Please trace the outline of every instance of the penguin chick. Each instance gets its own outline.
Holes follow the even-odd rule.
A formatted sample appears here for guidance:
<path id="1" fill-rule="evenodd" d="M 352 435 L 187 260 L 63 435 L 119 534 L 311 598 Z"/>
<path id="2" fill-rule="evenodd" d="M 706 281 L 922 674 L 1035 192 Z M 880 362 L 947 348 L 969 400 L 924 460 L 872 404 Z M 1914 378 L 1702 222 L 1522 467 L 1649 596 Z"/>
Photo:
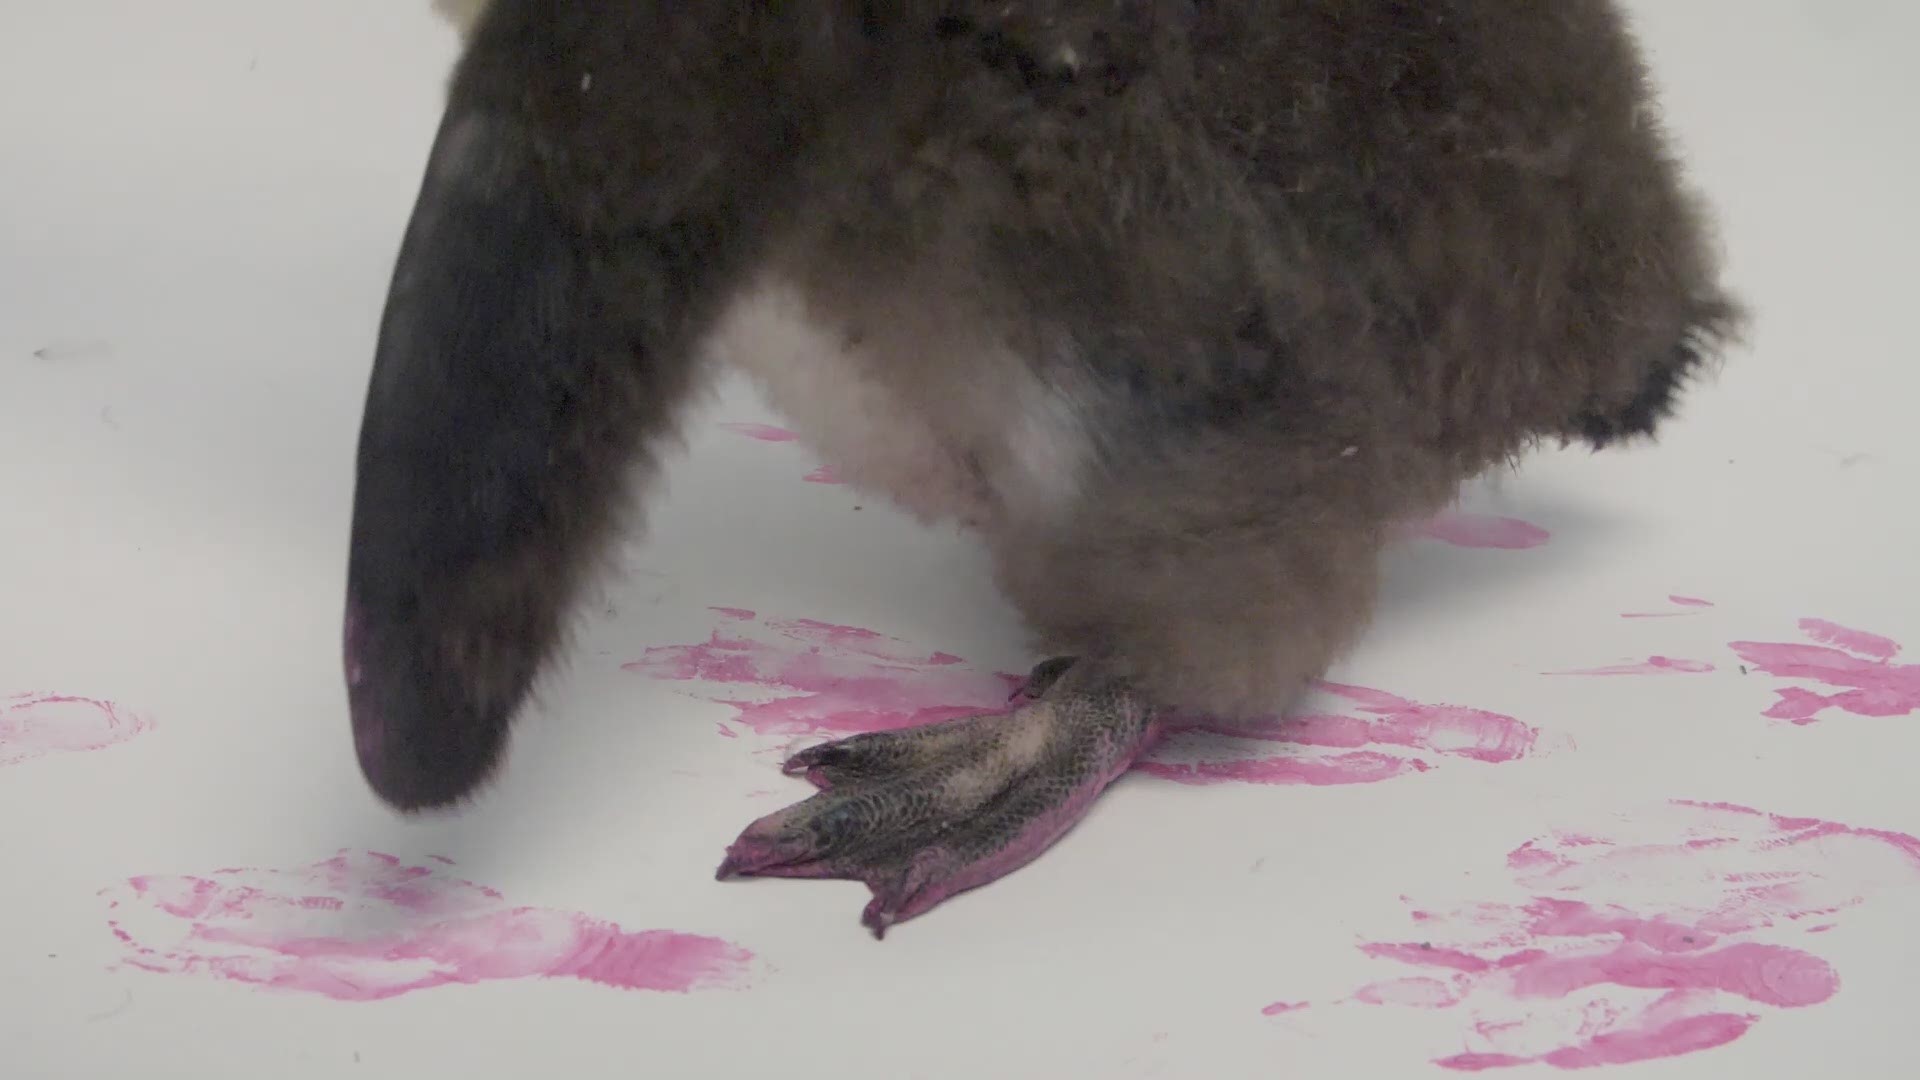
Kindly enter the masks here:
<path id="1" fill-rule="evenodd" d="M 432 6 L 435 12 L 451 25 L 464 37 L 470 33 L 489 4 L 491 0 L 432 0 Z"/>
<path id="2" fill-rule="evenodd" d="M 728 364 L 750 374 L 794 427 L 852 483 L 931 521 L 960 521 L 977 536 L 1045 661 L 1011 712 L 844 739 L 788 761 L 819 793 L 746 827 L 719 872 L 861 879 L 874 893 L 863 920 L 876 932 L 1024 865 L 1055 842 L 1152 743 L 1170 709 L 1241 718 L 1282 709 L 1357 640 L 1374 599 L 1381 547 L 1398 521 L 1442 508 L 1468 479 L 1547 439 L 1606 445 L 1656 432 L 1687 382 L 1739 335 L 1744 315 L 1720 284 L 1706 226 L 1660 127 L 1638 48 L 1609 0 L 828 0 L 804 5 L 608 0 L 492 0 L 473 22 L 391 283 L 359 443 L 344 632 L 352 729 L 372 790 L 403 811 L 459 804 L 493 774 L 530 687 L 557 651 L 575 594 L 616 531 L 629 483 L 646 485 L 690 395 Z"/>

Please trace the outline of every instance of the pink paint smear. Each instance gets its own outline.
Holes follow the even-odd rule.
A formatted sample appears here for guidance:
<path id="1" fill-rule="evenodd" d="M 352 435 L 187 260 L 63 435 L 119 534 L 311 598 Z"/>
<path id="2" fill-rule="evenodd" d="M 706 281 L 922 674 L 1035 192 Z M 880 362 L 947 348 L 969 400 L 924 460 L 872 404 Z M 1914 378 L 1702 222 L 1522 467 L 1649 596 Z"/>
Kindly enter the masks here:
<path id="1" fill-rule="evenodd" d="M 1666 600 L 1674 607 L 1667 610 L 1631 612 L 1622 613 L 1620 618 L 1633 619 L 1674 618 L 1696 615 L 1715 606 L 1711 601 L 1682 595 L 1669 595 Z"/>
<path id="2" fill-rule="evenodd" d="M 1520 899 L 1463 904 L 1444 910 L 1413 910 L 1408 940 L 1363 943 L 1362 955 L 1403 973 L 1359 988 L 1345 1004 L 1382 1008 L 1408 1025 L 1393 1038 L 1428 1042 L 1440 1066 L 1465 1072 L 1532 1064 L 1572 1069 L 1683 1056 L 1731 1043 L 1773 1012 L 1822 1005 L 1840 989 L 1836 970 L 1806 948 L 1840 916 L 1879 891 L 1920 887 L 1920 838 L 1811 819 L 1782 817 L 1731 805 L 1676 802 L 1603 834 L 1559 832 L 1528 842 L 1508 855 L 1507 866 Z"/>
<path id="3" fill-rule="evenodd" d="M 654 647 L 624 669 L 663 680 L 703 684 L 697 696 L 734 707 L 736 726 L 763 736 L 839 736 L 916 726 L 964 716 L 1008 711 L 1010 695 L 1025 681 L 1023 676 L 980 672 L 950 654 L 925 651 L 873 631 L 803 619 L 764 619 L 742 609 L 714 609 L 720 624 L 705 643 Z"/>
<path id="4" fill-rule="evenodd" d="M 721 623 L 705 643 L 655 647 L 625 669 L 649 677 L 698 685 L 695 695 L 733 707 L 735 726 L 763 736 L 835 737 L 921 725 L 963 716 L 1004 712 L 1024 676 L 981 671 L 946 653 L 931 653 L 869 630 L 805 620 L 763 619 L 735 608 L 716 611 Z M 1317 693 L 1321 705 L 1344 707 L 1231 726 L 1191 718 L 1168 723 L 1169 734 L 1134 770 L 1161 779 L 1190 784 L 1334 785 L 1377 782 L 1429 770 L 1445 758 L 1497 763 L 1518 760 L 1533 751 L 1538 732 L 1511 717 L 1472 708 L 1425 704 L 1363 687 L 1324 684 Z"/>
<path id="5" fill-rule="evenodd" d="M 800 441 L 800 436 L 791 430 L 773 425 L 754 423 L 735 422 L 718 425 L 723 429 L 758 441 L 770 443 L 784 443 Z M 839 485 L 845 482 L 832 465 L 822 465 L 802 477 L 806 482 L 825 485 Z"/>
<path id="6" fill-rule="evenodd" d="M 799 437 L 796 433 L 784 428 L 767 424 L 740 422 L 719 424 L 722 429 L 759 441 L 777 443 L 797 441 Z"/>
<path id="7" fill-rule="evenodd" d="M 1642 662 L 1601 667 L 1543 673 L 1548 675 L 1602 677 L 1635 676 L 1650 676 L 1711 673 L 1716 670 L 1713 664 L 1700 661 L 1653 656 Z"/>
<path id="8" fill-rule="evenodd" d="M 96 751 L 127 742 L 152 729 L 152 720 L 103 700 L 56 694 L 24 694 L 0 698 L 0 767 L 14 765 L 52 754 Z"/>
<path id="9" fill-rule="evenodd" d="M 745 987 L 753 955 L 717 938 L 657 930 L 627 932 L 612 923 L 571 912 L 512 906 L 493 890 L 451 877 L 441 866 L 410 866 L 386 854 L 344 852 L 329 860 L 293 870 L 224 869 L 202 876 L 139 876 L 108 890 L 111 931 L 125 948 L 125 965 L 157 973 L 194 975 L 353 1002 L 380 1000 L 439 986 L 528 978 L 574 978 L 623 989 L 674 992 Z"/>
<path id="10" fill-rule="evenodd" d="M 1150 775 L 1186 784 L 1237 783 L 1331 785 L 1376 782 L 1431 769 L 1446 757 L 1495 764 L 1519 760 L 1535 750 L 1538 731 L 1510 716 L 1470 707 L 1421 703 L 1374 689 L 1322 682 L 1299 710 L 1283 717 L 1240 724 L 1187 720 L 1173 722 L 1161 747 L 1135 768 Z M 1287 747 L 1284 753 L 1274 753 L 1276 744 Z"/>
<path id="11" fill-rule="evenodd" d="M 1402 533 L 1412 538 L 1441 542 L 1457 547 L 1475 549 L 1520 550 L 1538 547 L 1550 542 L 1551 534 L 1541 527 L 1517 518 L 1456 511 L 1449 511 L 1425 521 L 1408 525 Z"/>
<path id="12" fill-rule="evenodd" d="M 1905 716 L 1920 711 L 1920 665 L 1893 663 L 1902 646 L 1888 638 L 1817 619 L 1801 619 L 1799 629 L 1812 644 L 1735 641 L 1729 645 L 1748 666 L 1777 678 L 1816 683 L 1839 691 L 1826 695 L 1799 685 L 1776 688 L 1777 701 L 1763 715 L 1801 725 L 1816 723 L 1829 708 L 1863 717 Z"/>

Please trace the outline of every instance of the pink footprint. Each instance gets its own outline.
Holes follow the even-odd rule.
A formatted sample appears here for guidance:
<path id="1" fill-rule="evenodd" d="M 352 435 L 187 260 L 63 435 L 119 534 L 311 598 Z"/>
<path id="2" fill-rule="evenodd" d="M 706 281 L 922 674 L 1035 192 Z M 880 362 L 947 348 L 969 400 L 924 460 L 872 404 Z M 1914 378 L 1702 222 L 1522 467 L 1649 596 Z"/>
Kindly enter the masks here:
<path id="1" fill-rule="evenodd" d="M 440 867 L 410 866 L 387 854 L 343 852 L 330 860 L 292 870 L 222 869 L 203 876 L 139 876 L 104 891 L 110 911 L 109 926 L 126 951 L 125 964 L 151 972 L 194 975 L 357 1002 L 379 1000 L 438 986 L 510 979 L 570 977 L 625 989 L 681 992 L 746 986 L 753 954 L 716 938 L 656 930 L 629 933 L 608 922 L 575 913 L 508 905 L 498 892 L 450 876 Z"/>
<path id="2" fill-rule="evenodd" d="M 840 736 L 926 724 L 956 717 L 1004 711 L 1024 676 L 983 672 L 946 653 L 927 653 L 873 631 L 802 620 L 761 619 L 749 611 L 719 610 L 721 625 L 704 644 L 655 647 L 625 669 L 651 677 L 700 685 L 695 695 L 734 707 L 735 723 L 759 735 Z M 1331 784 L 1371 783 L 1430 769 L 1443 757 L 1495 763 L 1516 760 L 1532 752 L 1538 732 L 1509 716 L 1465 707 L 1424 704 L 1366 688 L 1327 684 L 1320 691 L 1348 706 L 1348 713 L 1317 712 L 1231 727 L 1193 719 L 1169 723 L 1169 736 L 1135 770 L 1180 783 Z"/>
<path id="3" fill-rule="evenodd" d="M 52 694 L 24 694 L 0 698 L 0 766 L 14 765 L 50 754 L 93 751 L 124 743 L 152 729 L 151 719 L 98 699 Z"/>
<path id="4" fill-rule="evenodd" d="M 1777 702 L 1762 715 L 1803 725 L 1815 723 L 1829 707 L 1863 717 L 1887 717 L 1909 715 L 1920 710 L 1920 665 L 1892 663 L 1902 646 L 1886 637 L 1849 629 L 1824 620 L 1803 618 L 1798 624 L 1804 636 L 1816 644 L 1735 641 L 1729 645 L 1747 665 L 1775 677 L 1816 683 L 1839 689 L 1837 693 L 1823 694 L 1797 685 L 1776 688 Z"/>
<path id="5" fill-rule="evenodd" d="M 1838 974 L 1809 948 L 1814 937 L 1879 890 L 1920 887 L 1920 839 L 1902 834 L 1773 815 L 1729 805 L 1677 802 L 1602 833 L 1556 832 L 1521 845 L 1506 859 L 1514 885 L 1531 899 L 1412 911 L 1408 939 L 1362 944 L 1362 954 L 1403 974 L 1358 988 L 1344 1005 L 1445 1012 L 1451 1034 L 1435 1037 L 1435 1064 L 1464 1072 L 1536 1063 L 1571 1069 L 1683 1056 L 1733 1042 L 1772 1012 L 1823 1004 L 1839 990 Z"/>

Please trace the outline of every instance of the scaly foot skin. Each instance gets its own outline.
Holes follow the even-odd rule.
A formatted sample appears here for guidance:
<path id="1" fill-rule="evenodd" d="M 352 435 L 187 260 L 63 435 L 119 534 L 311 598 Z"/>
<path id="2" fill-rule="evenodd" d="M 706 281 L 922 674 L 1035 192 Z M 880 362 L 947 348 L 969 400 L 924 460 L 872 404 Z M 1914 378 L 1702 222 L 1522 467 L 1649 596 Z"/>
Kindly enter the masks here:
<path id="1" fill-rule="evenodd" d="M 716 877 L 749 876 L 858 879 L 874 892 L 861 921 L 881 938 L 889 926 L 926 912 L 950 896 L 998 879 L 1033 860 L 1078 822 L 1101 792 L 1151 746 L 1159 732 L 1157 711 L 1129 688 L 1085 663 L 1056 659 L 1038 666 L 1011 714 L 967 717 L 914 729 L 858 735 L 805 750 L 786 761 L 785 772 L 804 775 L 820 792 L 805 801 L 755 821 L 729 848 Z"/>

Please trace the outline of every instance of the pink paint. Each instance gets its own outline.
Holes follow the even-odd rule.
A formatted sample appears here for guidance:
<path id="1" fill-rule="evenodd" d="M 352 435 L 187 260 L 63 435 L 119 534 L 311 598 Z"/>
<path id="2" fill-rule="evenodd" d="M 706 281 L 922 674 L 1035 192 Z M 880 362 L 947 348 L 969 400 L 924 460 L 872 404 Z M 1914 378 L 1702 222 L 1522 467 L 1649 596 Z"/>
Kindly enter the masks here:
<path id="1" fill-rule="evenodd" d="M 0 767 L 14 765 L 52 754 L 98 751 L 133 739 L 153 728 L 152 719 L 99 699 L 53 694 L 24 694 L 0 698 Z"/>
<path id="2" fill-rule="evenodd" d="M 573 978 L 622 989 L 674 992 L 744 987 L 751 971 L 752 954 L 716 938 L 658 930 L 628 932 L 613 924 L 577 913 L 508 905 L 498 892 L 450 876 L 437 867 L 409 866 L 388 855 L 344 852 L 334 858 L 294 870 L 223 869 L 204 876 L 139 876 L 107 891 L 110 929 L 125 951 L 125 965 L 155 973 L 188 974 L 353 1002 L 375 1001 L 438 986 L 527 978 Z"/>
<path id="3" fill-rule="evenodd" d="M 1711 1013 L 1681 1016 L 1665 1023 L 1651 1021 L 1637 1030 L 1601 1033 L 1569 1046 L 1562 1047 L 1534 1058 L 1505 1054 L 1467 1053 L 1437 1059 L 1436 1064 L 1452 1070 L 1474 1072 L 1539 1063 L 1567 1070 L 1636 1063 L 1691 1054 L 1723 1046 L 1741 1037 L 1759 1018 L 1750 1014 Z"/>
<path id="4" fill-rule="evenodd" d="M 1668 610 L 1645 612 L 1630 612 L 1622 613 L 1621 617 L 1628 619 L 1647 619 L 1684 617 L 1698 614 L 1702 611 L 1716 606 L 1710 601 L 1676 594 L 1667 596 L 1668 602 L 1681 610 Z"/>
<path id="5" fill-rule="evenodd" d="M 1498 764 L 1522 759 L 1534 750 L 1538 731 L 1510 716 L 1462 706 L 1423 704 L 1377 690 L 1323 682 L 1316 687 L 1319 696 L 1345 700 L 1351 713 L 1307 712 L 1237 726 L 1193 719 L 1170 724 L 1170 738 L 1136 769 L 1153 776 L 1188 784 L 1237 783 L 1329 785 L 1371 783 L 1430 770 L 1446 757 Z M 1287 745 L 1286 753 L 1273 753 L 1275 743 Z"/>
<path id="6" fill-rule="evenodd" d="M 733 707 L 736 724 L 759 735 L 841 736 L 915 726 L 968 715 L 1004 713 L 1023 676 L 979 671 L 950 653 L 925 651 L 873 631 L 801 619 L 763 619 L 739 609 L 719 609 L 720 625 L 704 644 L 654 647 L 625 670 L 672 681 L 699 685 L 698 696 Z M 1465 707 L 1424 704 L 1362 687 L 1322 684 L 1321 694 L 1347 702 L 1351 713 L 1311 713 L 1232 726 L 1191 719 L 1169 722 L 1168 735 L 1134 770 L 1159 778 L 1189 784 L 1333 785 L 1371 783 L 1429 770 L 1446 758 L 1496 763 L 1518 760 L 1533 750 L 1538 732 L 1510 716 Z"/>
<path id="7" fill-rule="evenodd" d="M 764 442 L 780 443 L 797 441 L 799 437 L 795 432 L 778 426 L 756 423 L 735 422 L 718 425 L 723 429 L 753 439 Z"/>
<path id="8" fill-rule="evenodd" d="M 1427 520 L 1407 526 L 1402 533 L 1413 538 L 1442 542 L 1457 547 L 1475 549 L 1520 550 L 1538 547 L 1549 542 L 1551 535 L 1546 529 L 1520 519 L 1484 514 L 1449 511 Z"/>
<path id="9" fill-rule="evenodd" d="M 1813 683 L 1839 690 L 1827 695 L 1798 685 L 1775 688 L 1776 701 L 1763 715 L 1801 725 L 1816 723 L 1827 710 L 1835 709 L 1861 717 L 1886 717 L 1910 715 L 1920 710 L 1920 665 L 1893 663 L 1901 645 L 1886 637 L 1849 629 L 1820 619 L 1803 619 L 1797 624 L 1805 637 L 1816 644 L 1733 641 L 1729 647 L 1754 669 L 1779 678 Z"/>
<path id="10" fill-rule="evenodd" d="M 1404 758 L 1382 753 L 1354 752 L 1316 758 L 1277 756 L 1221 760 L 1175 761 L 1144 760 L 1135 766 L 1138 771 L 1162 779 L 1193 785 L 1236 783 L 1269 786 L 1299 785 L 1322 786 L 1374 783 L 1429 770 L 1432 766 L 1416 758 Z M 1182 748 L 1176 739 L 1169 755 L 1178 757 Z"/>
<path id="11" fill-rule="evenodd" d="M 1370 984 L 1355 991 L 1351 999 L 1364 1004 L 1436 1009 L 1451 1008 L 1461 1002 L 1461 984 L 1428 977 L 1409 977 Z"/>
<path id="12" fill-rule="evenodd" d="M 1290 1003 L 1286 1002 L 1275 1002 L 1264 1007 L 1261 1011 L 1264 1016 L 1277 1016 L 1304 1010 L 1310 1006 L 1309 1002 Z"/>
<path id="13" fill-rule="evenodd" d="M 1507 855 L 1513 889 L 1526 898 L 1409 911 L 1419 941 L 1369 942 L 1359 948 L 1369 963 L 1402 973 L 1362 985 L 1346 1002 L 1382 1010 L 1443 1010 L 1460 1020 L 1458 1033 L 1427 1049 L 1435 1063 L 1455 1071 L 1478 1071 L 1532 1064 L 1571 1069 L 1681 1057 L 1731 1043 L 1774 1011 L 1818 1006 L 1834 998 L 1841 980 L 1830 964 L 1810 950 L 1837 916 L 1864 905 L 1875 893 L 1920 887 L 1920 837 L 1722 804 L 1676 802 L 1635 818 L 1614 820 L 1609 831 L 1556 832 L 1528 842 Z"/>
<path id="14" fill-rule="evenodd" d="M 786 428 L 765 424 L 736 422 L 720 424 L 723 429 L 763 442 L 774 443 L 786 443 L 799 441 L 800 435 Z M 806 482 L 827 485 L 838 485 L 845 482 L 832 465 L 822 465 L 802 477 Z"/>
<path id="15" fill-rule="evenodd" d="M 1646 676 L 1711 673 L 1716 670 L 1713 664 L 1700 661 L 1670 658 L 1662 656 L 1651 656 L 1644 662 L 1603 667 L 1542 673 L 1548 675 L 1604 677 L 1631 676 Z"/>
<path id="16" fill-rule="evenodd" d="M 1370 957 L 1394 960 L 1404 964 L 1426 967 L 1437 967 L 1468 973 L 1480 973 L 1491 970 L 1497 965 L 1493 962 L 1461 951 L 1437 948 L 1429 944 L 1375 944 L 1362 945 L 1361 951 Z"/>
<path id="17" fill-rule="evenodd" d="M 1022 677 L 987 673 L 966 667 L 950 654 L 921 652 L 902 641 L 868 630 L 808 620 L 760 619 L 747 611 L 719 610 L 721 624 L 704 644 L 654 647 L 624 669 L 665 680 L 702 684 L 699 696 L 734 707 L 736 723 L 760 735 L 838 736 L 916 726 L 962 716 L 1007 711 L 1009 693 L 1021 683 Z M 743 690 L 758 700 L 742 698 Z"/>

